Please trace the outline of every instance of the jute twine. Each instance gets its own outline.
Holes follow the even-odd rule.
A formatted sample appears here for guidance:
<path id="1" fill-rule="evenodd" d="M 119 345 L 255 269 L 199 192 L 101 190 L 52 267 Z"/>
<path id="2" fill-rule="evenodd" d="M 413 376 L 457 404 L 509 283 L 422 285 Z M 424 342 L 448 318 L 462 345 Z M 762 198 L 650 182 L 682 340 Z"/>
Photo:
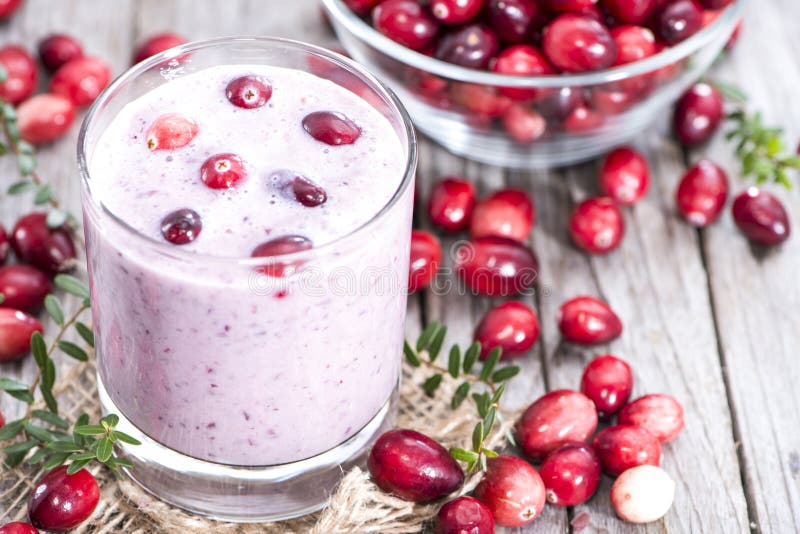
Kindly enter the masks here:
<path id="1" fill-rule="evenodd" d="M 101 487 L 101 500 L 93 516 L 73 531 L 77 533 L 211 533 L 237 534 L 264 533 L 308 534 L 369 533 L 392 534 L 421 532 L 438 510 L 438 504 L 416 505 L 393 497 L 383 492 L 370 481 L 369 474 L 356 467 L 346 474 L 323 511 L 298 519 L 274 523 L 236 524 L 213 521 L 182 511 L 155 499 L 129 480 L 117 478 L 107 470 L 96 466 L 92 470 Z M 399 406 L 398 427 L 420 430 L 448 447 L 457 446 L 468 448 L 477 416 L 471 402 L 467 401 L 456 411 L 451 410 L 448 402 L 459 383 L 446 376 L 434 398 L 426 396 L 420 385 L 428 375 L 424 369 L 415 369 L 405 365 Z M 97 395 L 94 365 L 90 362 L 71 366 L 62 372 L 57 393 L 62 414 L 69 420 L 74 420 L 83 412 L 97 417 L 100 411 Z M 42 474 L 39 469 L 24 464 L 18 468 L 4 471 L 0 477 L 0 502 L 3 506 L 0 522 L 26 519 L 26 504 L 30 489 Z M 513 419 L 509 413 L 489 438 L 490 447 L 501 445 Z M 479 480 L 472 475 L 460 491 L 466 493 L 472 490 Z"/>

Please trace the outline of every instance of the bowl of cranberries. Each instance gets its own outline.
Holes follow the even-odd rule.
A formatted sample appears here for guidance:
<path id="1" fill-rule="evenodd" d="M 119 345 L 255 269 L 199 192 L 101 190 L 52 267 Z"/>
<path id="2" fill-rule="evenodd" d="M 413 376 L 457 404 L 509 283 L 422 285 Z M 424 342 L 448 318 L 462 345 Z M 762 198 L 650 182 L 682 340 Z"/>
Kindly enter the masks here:
<path id="1" fill-rule="evenodd" d="M 419 130 L 453 152 L 485 163 L 518 168 L 538 168 L 565 165 L 589 159 L 633 138 L 657 120 L 688 86 L 700 77 L 731 40 L 738 25 L 745 0 L 321 0 L 346 52 L 377 74 L 401 97 Z"/>

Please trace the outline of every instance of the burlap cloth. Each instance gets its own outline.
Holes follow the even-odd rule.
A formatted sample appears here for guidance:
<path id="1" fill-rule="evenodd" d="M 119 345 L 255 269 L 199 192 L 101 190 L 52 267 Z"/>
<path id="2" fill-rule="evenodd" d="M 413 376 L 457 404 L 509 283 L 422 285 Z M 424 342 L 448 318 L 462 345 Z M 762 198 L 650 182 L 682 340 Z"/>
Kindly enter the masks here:
<path id="1" fill-rule="evenodd" d="M 129 534 L 159 533 L 278 533 L 297 534 L 378 533 L 385 534 L 421 532 L 437 512 L 439 504 L 417 505 L 386 495 L 370 481 L 368 473 L 356 468 L 347 473 L 323 511 L 299 519 L 267 524 L 236 524 L 216 522 L 187 513 L 156 500 L 127 479 L 118 479 L 106 469 L 95 466 L 92 470 L 100 484 L 102 497 L 93 517 L 73 531 L 79 533 L 122 533 Z M 420 387 L 428 372 L 405 365 L 399 407 L 398 426 L 420 430 L 448 447 L 454 445 L 469 448 L 471 434 L 478 417 L 470 399 L 457 410 L 453 412 L 448 403 L 458 383 L 446 376 L 435 397 L 429 398 Z M 94 364 L 90 363 L 74 365 L 62 371 L 57 389 L 62 415 L 73 422 L 80 413 L 99 414 Z M 0 522 L 26 519 L 26 503 L 29 491 L 41 474 L 38 469 L 24 465 L 12 470 L 5 470 L 0 477 L 0 498 L 4 511 L 0 516 Z M 494 447 L 502 443 L 514 415 L 508 413 L 504 423 L 496 428 L 488 441 Z M 472 475 L 461 490 L 464 494 L 473 489 L 478 480 Z"/>

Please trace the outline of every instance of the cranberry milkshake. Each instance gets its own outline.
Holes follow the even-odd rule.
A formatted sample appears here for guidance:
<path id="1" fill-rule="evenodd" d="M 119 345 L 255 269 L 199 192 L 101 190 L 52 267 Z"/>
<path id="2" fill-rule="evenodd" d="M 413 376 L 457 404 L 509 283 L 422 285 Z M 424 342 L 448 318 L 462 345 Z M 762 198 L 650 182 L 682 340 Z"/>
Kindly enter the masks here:
<path id="1" fill-rule="evenodd" d="M 337 84 L 301 70 L 254 64 L 213 66 L 174 78 L 132 99 L 106 123 L 86 157 L 90 188 L 84 211 L 100 380 L 109 398 L 125 418 L 156 442 L 193 458 L 227 465 L 270 466 L 312 458 L 346 441 L 376 417 L 397 389 L 401 359 L 412 205 L 412 187 L 404 187 L 409 157 L 394 125 L 365 99 Z"/>

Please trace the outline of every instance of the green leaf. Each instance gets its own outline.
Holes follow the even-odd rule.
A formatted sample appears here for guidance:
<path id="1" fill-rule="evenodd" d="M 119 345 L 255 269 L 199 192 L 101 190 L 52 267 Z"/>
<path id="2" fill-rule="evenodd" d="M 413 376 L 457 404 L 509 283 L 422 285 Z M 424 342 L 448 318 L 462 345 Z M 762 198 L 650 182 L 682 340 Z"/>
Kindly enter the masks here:
<path id="1" fill-rule="evenodd" d="M 27 452 L 38 445 L 40 443 L 36 440 L 28 440 L 26 441 L 7 446 L 2 449 L 5 454 L 12 454 Z"/>
<path id="2" fill-rule="evenodd" d="M 27 403 L 28 404 L 32 404 L 35 400 L 32 394 L 29 390 L 24 391 L 7 391 L 8 394 L 14 398 Z"/>
<path id="3" fill-rule="evenodd" d="M 62 440 L 58 440 L 49 442 L 46 446 L 50 449 L 57 452 L 64 453 L 69 453 L 82 452 L 84 449 L 72 441 Z"/>
<path id="4" fill-rule="evenodd" d="M 124 458 L 112 458 L 105 464 L 112 468 L 117 467 L 126 467 L 130 469 L 134 467 L 131 461 Z"/>
<path id="5" fill-rule="evenodd" d="M 423 384 L 423 389 L 427 395 L 432 396 L 441 384 L 443 377 L 441 374 L 438 373 L 428 378 Z"/>
<path id="6" fill-rule="evenodd" d="M 42 462 L 45 458 L 50 452 L 47 448 L 40 448 L 32 455 L 25 462 L 30 465 L 35 465 Z"/>
<path id="7" fill-rule="evenodd" d="M 55 296 L 51 295 L 47 295 L 44 302 L 45 308 L 48 313 L 59 326 L 63 326 L 64 322 L 64 313 L 62 308 L 58 300 Z"/>
<path id="8" fill-rule="evenodd" d="M 79 346 L 69 341 L 62 340 L 57 343 L 58 348 L 63 352 L 71 357 L 80 361 L 88 361 L 89 357 L 87 353 Z"/>
<path id="9" fill-rule="evenodd" d="M 96 449 L 96 456 L 98 460 L 104 463 L 111 457 L 113 450 L 113 443 L 108 437 L 100 439 Z"/>
<path id="10" fill-rule="evenodd" d="M 10 440 L 21 432 L 24 427 L 25 420 L 19 419 L 8 423 L 0 429 L 0 442 Z"/>
<path id="11" fill-rule="evenodd" d="M 471 383 L 469 381 L 465 381 L 458 387 L 454 393 L 453 397 L 451 401 L 451 408 L 454 410 L 458 408 L 463 402 L 466 398 L 469 393 L 471 387 Z"/>
<path id="12" fill-rule="evenodd" d="M 448 371 L 450 375 L 454 378 L 458 378 L 460 374 L 461 354 L 460 349 L 458 345 L 453 345 L 449 353 L 448 364 Z"/>
<path id="13" fill-rule="evenodd" d="M 28 391 L 29 387 L 28 385 L 13 379 L 5 377 L 0 377 L 0 390 L 7 391 L 7 392 L 14 391 Z"/>
<path id="14" fill-rule="evenodd" d="M 81 470 L 88 464 L 92 461 L 92 458 L 88 458 L 90 459 L 79 460 L 71 462 L 67 469 L 67 474 L 74 474 Z"/>
<path id="15" fill-rule="evenodd" d="M 108 414 L 100 420 L 101 424 L 112 428 L 116 426 L 119 422 L 119 417 L 115 414 Z"/>
<path id="16" fill-rule="evenodd" d="M 436 333 L 432 339 L 430 343 L 428 351 L 429 357 L 430 362 L 435 362 L 441 350 L 447 331 L 447 327 L 441 327 Z"/>
<path id="17" fill-rule="evenodd" d="M 54 229 L 60 228 L 66 223 L 68 218 L 68 214 L 62 210 L 58 209 L 53 209 L 49 211 L 46 220 L 46 224 L 49 228 Z"/>
<path id="18" fill-rule="evenodd" d="M 712 84 L 722 93 L 725 98 L 740 103 L 747 103 L 748 97 L 745 92 L 733 85 L 715 80 Z"/>
<path id="19" fill-rule="evenodd" d="M 56 286 L 66 292 L 82 298 L 90 298 L 90 291 L 80 280 L 70 275 L 60 274 L 55 277 L 54 282 Z"/>
<path id="20" fill-rule="evenodd" d="M 520 370 L 519 366 L 507 366 L 496 371 L 492 374 L 491 379 L 492 382 L 495 383 L 503 382 L 510 379 L 519 374 Z"/>
<path id="21" fill-rule="evenodd" d="M 472 462 L 477 461 L 478 454 L 472 451 L 469 451 L 462 448 L 454 447 L 449 450 L 450 456 L 459 461 L 466 462 Z"/>
<path id="22" fill-rule="evenodd" d="M 41 410 L 33 410 L 31 415 L 36 418 L 46 422 L 58 428 L 67 430 L 71 427 L 67 422 L 56 414 L 47 411 Z"/>
<path id="23" fill-rule="evenodd" d="M 75 461 L 90 460 L 95 458 L 96 456 L 94 452 L 84 452 L 80 453 L 75 453 L 70 455 L 69 458 L 70 461 Z"/>
<path id="24" fill-rule="evenodd" d="M 127 434 L 120 431 L 112 431 L 109 436 L 112 441 L 120 441 L 128 444 L 135 445 L 141 445 L 141 442 L 135 438 Z"/>
<path id="25" fill-rule="evenodd" d="M 26 432 L 31 436 L 43 442 L 49 442 L 53 440 L 54 436 L 52 432 L 40 426 L 31 423 L 26 421 L 24 425 Z"/>
<path id="26" fill-rule="evenodd" d="M 40 332 L 34 332 L 31 337 L 31 351 L 37 366 L 41 369 L 43 369 L 46 363 L 49 358 L 47 354 L 47 348 L 43 337 Z"/>
<path id="27" fill-rule="evenodd" d="M 51 390 L 55 382 L 56 372 L 55 365 L 52 359 L 48 357 L 45 361 L 44 369 L 42 371 L 41 380 L 40 385 L 42 389 Z"/>
<path id="28" fill-rule="evenodd" d="M 48 471 L 53 469 L 61 465 L 66 461 L 69 456 L 69 453 L 57 453 L 52 455 L 46 460 L 42 466 L 42 470 Z"/>
<path id="29" fill-rule="evenodd" d="M 418 353 L 427 348 L 430 342 L 430 341 L 439 329 L 441 325 L 437 322 L 433 322 L 425 328 L 418 339 L 416 346 L 416 350 Z"/>
<path id="30" fill-rule="evenodd" d="M 484 437 L 484 423 L 482 422 L 478 422 L 474 429 L 472 436 L 472 446 L 474 451 L 479 451 L 481 450 Z"/>
<path id="31" fill-rule="evenodd" d="M 473 393 L 472 397 L 476 404 L 480 417 L 483 418 L 485 417 L 487 412 L 490 405 L 490 397 L 488 393 L 484 392 L 485 393 Z"/>
<path id="32" fill-rule="evenodd" d="M 481 454 L 485 455 L 488 458 L 494 458 L 498 457 L 498 453 L 490 449 L 484 448 L 481 450 Z"/>
<path id="33" fill-rule="evenodd" d="M 44 384 L 40 384 L 40 391 L 47 406 L 50 411 L 54 413 L 58 413 L 58 404 L 50 389 L 44 388 Z"/>
<path id="34" fill-rule="evenodd" d="M 493 406 L 489 408 L 489 409 L 484 419 L 483 424 L 483 440 L 487 437 L 491 431 L 495 420 L 496 412 L 496 408 Z"/>
<path id="35" fill-rule="evenodd" d="M 75 322 L 75 328 L 80 336 L 90 347 L 94 347 L 94 336 L 93 332 L 90 327 L 81 322 Z"/>
<path id="36" fill-rule="evenodd" d="M 76 427 L 74 430 L 75 433 L 80 435 L 87 436 L 104 435 L 107 431 L 103 426 L 99 425 L 81 425 Z"/>
<path id="37" fill-rule="evenodd" d="M 36 189 L 36 186 L 33 182 L 26 180 L 20 181 L 13 184 L 6 190 L 9 195 L 17 195 L 32 191 Z"/>
<path id="38" fill-rule="evenodd" d="M 23 451 L 16 453 L 11 453 L 7 454 L 4 460 L 4 464 L 10 468 L 16 467 L 22 463 L 29 451 Z"/>
<path id="39" fill-rule="evenodd" d="M 507 384 L 503 383 L 497 389 L 491 398 L 491 404 L 497 404 L 505 391 L 506 385 Z"/>
<path id="40" fill-rule="evenodd" d="M 481 349 L 481 343 L 476 341 L 472 343 L 466 352 L 464 358 L 463 365 L 463 369 L 465 373 L 471 373 L 472 369 L 477 361 L 479 357 Z"/>
<path id="41" fill-rule="evenodd" d="M 409 341 L 404 341 L 404 353 L 409 364 L 415 367 L 420 367 L 421 363 L 415 351 L 408 342 Z"/>
<path id="42" fill-rule="evenodd" d="M 499 362 L 502 355 L 502 349 L 499 347 L 495 347 L 489 354 L 483 366 L 480 376 L 480 380 L 486 382 L 489 378 L 498 362 Z"/>
<path id="43" fill-rule="evenodd" d="M 52 198 L 52 190 L 48 184 L 42 184 L 38 189 L 34 197 L 34 205 L 43 205 L 48 203 Z M 28 155 L 20 155 L 19 158 L 20 164 L 22 168 L 24 159 L 32 159 L 32 156 Z M 33 166 L 28 173 L 21 169 L 22 175 L 28 175 L 33 170 Z"/>

